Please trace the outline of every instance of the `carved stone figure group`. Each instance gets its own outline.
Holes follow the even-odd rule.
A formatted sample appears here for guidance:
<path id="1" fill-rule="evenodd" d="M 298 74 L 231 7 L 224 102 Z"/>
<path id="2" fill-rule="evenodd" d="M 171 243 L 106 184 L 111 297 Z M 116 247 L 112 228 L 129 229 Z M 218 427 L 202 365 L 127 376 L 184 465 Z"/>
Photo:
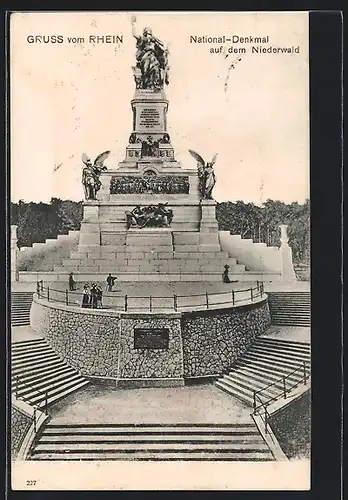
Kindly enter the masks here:
<path id="1" fill-rule="evenodd" d="M 132 18 L 132 27 L 133 35 L 136 40 L 136 46 L 137 50 L 136 55 L 135 80 L 137 89 L 146 89 L 159 90 L 169 83 L 168 70 L 169 72 L 168 59 L 168 50 L 158 38 L 154 37 L 150 28 L 144 28 L 142 35 L 138 36 L 135 33 L 135 17 Z"/>
<path id="2" fill-rule="evenodd" d="M 160 203 L 156 206 L 141 206 L 137 205 L 131 212 L 126 211 L 127 228 L 134 227 L 142 228 L 147 227 L 167 227 L 171 224 L 173 217 L 173 211 L 169 208 L 167 208 L 166 204 Z"/>
<path id="3" fill-rule="evenodd" d="M 159 142 L 159 140 L 153 140 L 153 136 L 148 136 L 146 140 L 142 141 L 142 146 L 141 155 L 142 157 L 147 156 L 154 157 L 158 156 Z"/>
<path id="4" fill-rule="evenodd" d="M 96 200 L 96 195 L 100 188 L 101 187 L 100 176 L 103 171 L 107 170 L 107 167 L 103 165 L 104 161 L 109 155 L 111 151 L 106 151 L 97 156 L 93 164 L 90 159 L 84 152 L 82 156 L 82 160 L 85 166 L 82 171 L 82 183 L 84 188 L 85 200 Z"/>
<path id="5" fill-rule="evenodd" d="M 166 175 L 149 175 L 147 171 L 144 176 L 134 176 L 130 175 L 120 176 L 115 176 L 111 177 L 110 186 L 110 194 L 189 194 L 190 185 L 188 176 Z"/>

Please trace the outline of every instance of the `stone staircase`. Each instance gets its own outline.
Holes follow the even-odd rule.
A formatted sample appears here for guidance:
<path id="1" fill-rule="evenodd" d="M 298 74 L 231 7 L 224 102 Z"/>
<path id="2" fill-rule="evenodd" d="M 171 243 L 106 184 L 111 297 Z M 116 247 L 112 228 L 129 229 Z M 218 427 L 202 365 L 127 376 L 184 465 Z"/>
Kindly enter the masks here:
<path id="1" fill-rule="evenodd" d="M 11 292 L 11 326 L 28 326 L 30 323 L 30 310 L 33 298 L 33 292 Z"/>
<path id="2" fill-rule="evenodd" d="M 210 244 L 203 240 L 199 232 L 193 233 L 179 233 L 169 230 L 141 229 L 143 230 L 131 230 L 114 234 L 112 244 L 97 246 L 79 246 L 78 251 L 71 252 L 69 258 L 63 259 L 61 264 L 54 267 L 54 272 L 95 273 L 102 273 L 115 272 L 119 274 L 125 273 L 135 275 L 140 273 L 150 275 L 191 275 L 192 279 L 198 276 L 215 274 L 220 282 L 225 263 L 229 265 L 231 275 L 245 272 L 245 266 L 237 262 L 236 258 L 230 258 L 227 252 L 222 252 L 218 244 Z"/>
<path id="3" fill-rule="evenodd" d="M 17 257 L 19 271 L 34 272 L 48 272 L 53 271 L 55 265 L 61 264 L 63 259 L 69 257 L 70 252 L 77 249 L 80 231 L 69 231 L 69 233 L 58 235 L 56 239 L 46 239 L 46 243 L 33 243 L 32 247 L 25 247 L 20 250 Z"/>
<path id="4" fill-rule="evenodd" d="M 257 243 L 250 239 L 243 238 L 239 235 L 232 234 L 228 231 L 219 231 L 219 240 L 222 251 L 228 252 L 229 256 L 235 258 L 244 264 L 249 271 L 260 271 L 277 274 L 280 274 L 281 270 L 281 254 L 278 247 L 267 246 L 266 243 Z"/>
<path id="5" fill-rule="evenodd" d="M 71 393 L 91 383 L 83 377 L 74 369 L 69 366 L 58 356 L 54 352 L 44 339 L 37 339 L 12 343 L 11 353 L 12 391 L 18 399 L 23 400 L 29 404 L 42 408 L 45 404 L 47 394 L 47 404 L 51 405 Z"/>
<path id="6" fill-rule="evenodd" d="M 237 424 L 107 424 L 100 425 L 86 424 L 62 425 L 49 423 L 45 428 L 34 446 L 30 459 L 35 460 L 110 460 L 167 461 L 268 461 L 275 459 L 253 423 Z"/>
<path id="7" fill-rule="evenodd" d="M 280 394 L 283 390 L 283 384 L 282 377 L 290 376 L 287 380 L 288 388 L 298 382 L 303 378 L 303 369 L 289 376 L 296 369 L 302 367 L 305 361 L 307 375 L 310 375 L 310 363 L 311 359 L 310 350 L 310 345 L 306 343 L 274 339 L 263 337 L 255 341 L 243 356 L 231 367 L 231 371 L 216 381 L 216 386 L 236 398 L 251 406 L 253 405 L 253 395 L 254 391 L 259 391 L 270 384 L 276 383 L 263 392 L 261 397 L 267 400 Z"/>
<path id="8" fill-rule="evenodd" d="M 221 281 L 225 264 L 230 266 L 229 272 L 231 280 L 254 281 L 270 281 L 279 280 L 281 276 L 278 269 L 279 253 L 278 249 L 244 239 L 240 252 L 238 238 L 232 241 L 233 252 L 230 243 L 226 246 L 224 242 L 226 237 L 220 235 L 228 232 L 210 233 L 203 233 L 191 231 L 183 232 L 167 229 L 144 228 L 140 230 L 133 229 L 110 233 L 103 233 L 99 242 L 85 244 L 86 238 L 80 238 L 81 231 L 70 231 L 68 235 L 59 235 L 56 240 L 46 240 L 46 243 L 34 243 L 32 247 L 18 253 L 19 281 L 35 282 L 39 277 L 47 281 L 66 281 L 68 273 L 73 272 L 78 280 L 84 281 L 93 280 L 105 280 L 105 274 L 110 272 L 118 276 L 120 280 L 139 281 Z M 268 255 L 260 260 L 259 252 Z M 249 253 L 255 265 L 250 265 Z M 251 243 L 246 251 L 245 243 Z"/>
<path id="9" fill-rule="evenodd" d="M 311 303 L 310 292 L 302 291 L 297 292 L 267 292 L 271 316 L 272 324 L 282 326 L 299 326 L 310 327 L 311 317 Z"/>

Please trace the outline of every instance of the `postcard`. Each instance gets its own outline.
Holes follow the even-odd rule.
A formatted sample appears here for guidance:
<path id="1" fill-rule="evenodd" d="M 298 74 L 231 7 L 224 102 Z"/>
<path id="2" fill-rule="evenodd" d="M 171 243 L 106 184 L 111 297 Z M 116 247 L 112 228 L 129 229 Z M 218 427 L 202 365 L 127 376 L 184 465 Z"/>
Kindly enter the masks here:
<path id="1" fill-rule="evenodd" d="M 8 387 L 12 400 L 9 426 L 12 490 L 310 490 L 311 410 L 309 130 L 309 12 L 14 12 L 10 14 L 10 57 L 11 327 L 10 338 L 11 375 Z"/>

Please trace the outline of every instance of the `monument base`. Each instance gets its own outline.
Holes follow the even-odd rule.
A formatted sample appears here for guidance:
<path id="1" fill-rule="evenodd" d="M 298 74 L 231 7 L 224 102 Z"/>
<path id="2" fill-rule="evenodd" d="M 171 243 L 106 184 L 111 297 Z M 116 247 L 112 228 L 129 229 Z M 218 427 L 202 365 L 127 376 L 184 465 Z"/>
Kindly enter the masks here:
<path id="1" fill-rule="evenodd" d="M 184 196 L 167 203 L 174 215 L 169 227 L 127 227 L 126 212 L 130 212 L 137 204 L 138 200 L 128 194 L 116 202 L 87 202 L 84 207 L 84 218 L 81 224 L 80 239 L 77 252 L 71 252 L 69 259 L 63 259 L 62 265 L 55 266 L 55 272 L 74 272 L 76 281 L 80 276 L 103 273 L 129 274 L 135 282 L 139 276 L 150 275 L 152 280 L 172 276 L 177 276 L 176 280 L 195 281 L 214 272 L 219 280 L 226 264 L 230 266 L 230 274 L 239 274 L 244 271 L 245 267 L 229 256 L 228 252 L 222 252 L 219 240 L 218 226 L 215 215 L 216 202 L 212 200 L 187 200 Z M 142 203 L 144 207 L 154 205 L 153 199 Z"/>

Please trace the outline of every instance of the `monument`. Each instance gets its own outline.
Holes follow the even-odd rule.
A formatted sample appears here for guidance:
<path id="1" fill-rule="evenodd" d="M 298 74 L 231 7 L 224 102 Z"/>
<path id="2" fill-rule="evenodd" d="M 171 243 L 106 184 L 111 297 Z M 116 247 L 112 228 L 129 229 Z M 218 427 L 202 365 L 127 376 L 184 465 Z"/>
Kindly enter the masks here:
<path id="1" fill-rule="evenodd" d="M 131 101 L 133 124 L 124 158 L 116 168 L 106 168 L 103 164 L 110 151 L 100 154 L 93 164 L 86 154 L 82 155 L 84 164 L 82 179 L 85 193 L 84 214 L 81 226 L 78 251 L 71 253 L 70 258 L 63 261 L 64 271 L 73 272 L 82 280 L 112 271 L 128 279 L 155 280 L 158 275 L 167 276 L 168 281 L 216 280 L 220 282 L 224 264 L 235 265 L 235 259 L 229 259 L 227 252 L 222 252 L 220 248 L 213 192 L 216 179 L 213 168 L 217 155 L 207 164 L 198 153 L 189 150 L 197 162 L 197 170 L 186 169 L 176 160 L 171 138 L 167 129 L 167 116 L 169 103 L 165 94 L 165 88 L 169 83 L 169 52 L 164 43 L 153 35 L 150 28 L 144 28 L 142 35 L 135 34 L 135 19 L 132 28 L 136 43 L 136 62 L 133 68 L 135 87 L 134 97 Z"/>

